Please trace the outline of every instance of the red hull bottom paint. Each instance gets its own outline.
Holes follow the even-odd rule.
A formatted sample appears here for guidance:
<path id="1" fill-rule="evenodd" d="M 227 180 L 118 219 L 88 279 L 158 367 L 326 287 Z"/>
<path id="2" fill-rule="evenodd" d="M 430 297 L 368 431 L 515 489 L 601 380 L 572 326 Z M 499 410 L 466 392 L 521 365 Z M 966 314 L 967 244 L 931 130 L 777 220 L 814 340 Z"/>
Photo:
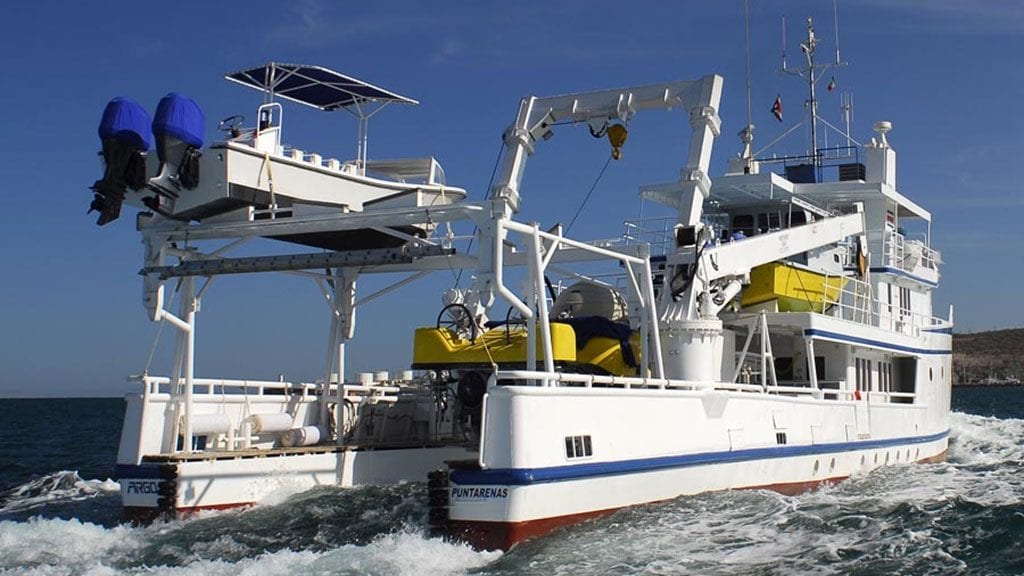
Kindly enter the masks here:
<path id="1" fill-rule="evenodd" d="M 124 521 L 134 524 L 149 524 L 161 518 L 187 518 L 198 513 L 206 511 L 219 511 L 246 508 L 255 505 L 250 501 L 249 503 L 236 503 L 184 508 L 179 508 L 169 511 L 154 507 L 143 507 L 129 506 L 123 507 L 122 514 Z"/>
<path id="2" fill-rule="evenodd" d="M 560 528 L 608 515 L 623 508 L 614 508 L 604 510 L 519 522 L 460 521 L 456 520 L 449 521 L 449 534 L 455 539 L 469 543 L 474 548 L 480 550 L 507 550 L 523 541 L 545 535 Z M 813 481 L 761 485 L 746 487 L 741 489 L 765 489 L 788 495 L 794 495 L 809 491 L 819 487 L 838 483 L 849 477 L 842 476 Z M 946 451 L 935 456 L 918 460 L 919 464 L 945 462 Z"/>

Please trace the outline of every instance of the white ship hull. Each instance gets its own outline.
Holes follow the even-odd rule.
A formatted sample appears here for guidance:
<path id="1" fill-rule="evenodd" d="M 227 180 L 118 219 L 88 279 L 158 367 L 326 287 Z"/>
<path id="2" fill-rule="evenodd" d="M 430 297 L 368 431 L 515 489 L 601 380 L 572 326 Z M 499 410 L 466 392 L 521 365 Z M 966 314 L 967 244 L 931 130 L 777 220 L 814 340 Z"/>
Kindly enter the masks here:
<path id="1" fill-rule="evenodd" d="M 819 400 L 736 392 L 663 390 L 586 389 L 522 387 L 500 387 L 489 395 L 486 407 L 487 422 L 513 422 L 511 438 L 497 427 L 486 428 L 481 459 L 485 466 L 474 469 L 454 469 L 450 475 L 449 531 L 480 548 L 506 549 L 523 540 L 578 521 L 626 507 L 709 491 L 763 487 L 791 494 L 888 465 L 942 460 L 948 445 L 948 423 L 925 406 L 872 403 L 871 398 L 858 401 Z M 576 435 L 591 436 L 592 457 L 568 458 L 561 438 Z M 860 431 L 876 421 L 871 433 Z"/>
<path id="2" fill-rule="evenodd" d="M 171 393 L 169 378 L 142 377 L 143 394 L 129 394 L 115 475 L 119 479 L 125 519 L 138 521 L 249 506 L 320 486 L 384 485 L 424 479 L 430 471 L 443 467 L 446 461 L 476 458 L 476 448 L 453 436 L 443 423 L 431 418 L 422 396 L 397 397 L 397 387 L 346 385 L 343 396 L 349 421 L 342 422 L 347 433 L 343 446 L 334 441 L 288 446 L 285 437 L 292 431 L 312 426 L 325 417 L 330 429 L 337 427 L 337 414 L 322 414 L 315 386 L 280 382 L 197 379 L 191 400 L 194 444 L 189 451 L 181 444 L 181 398 Z M 337 399 L 336 387 L 329 399 Z"/>
<path id="3" fill-rule="evenodd" d="M 276 450 L 234 454 L 227 458 L 219 458 L 215 455 L 118 466 L 124 516 L 129 520 L 146 521 L 159 517 L 184 516 L 206 510 L 221 510 L 250 506 L 321 486 L 350 487 L 364 485 L 384 485 L 422 478 L 448 460 L 466 458 L 469 453 L 465 448 L 454 446 L 413 447 L 401 449 L 362 450 L 327 446 L 289 451 Z"/>

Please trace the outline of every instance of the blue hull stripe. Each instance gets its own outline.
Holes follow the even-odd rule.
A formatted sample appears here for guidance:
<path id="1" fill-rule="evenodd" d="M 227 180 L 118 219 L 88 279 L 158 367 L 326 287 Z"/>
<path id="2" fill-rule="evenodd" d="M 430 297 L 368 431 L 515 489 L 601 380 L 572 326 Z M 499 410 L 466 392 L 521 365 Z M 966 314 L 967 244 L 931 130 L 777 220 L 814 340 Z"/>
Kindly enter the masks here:
<path id="1" fill-rule="evenodd" d="M 847 335 L 839 333 L 816 329 L 808 329 L 803 332 L 808 336 L 831 339 L 880 348 L 901 351 L 915 354 L 930 355 L 946 355 L 951 354 L 951 350 L 928 349 L 904 346 L 881 341 Z"/>
<path id="2" fill-rule="evenodd" d="M 696 466 L 836 453 L 934 442 L 948 437 L 948 431 L 926 436 L 797 446 L 783 445 L 774 447 L 670 456 L 611 462 L 604 462 L 540 468 L 469 470 L 453 470 L 451 476 L 452 483 L 463 485 L 522 485 L 644 472 Z"/>

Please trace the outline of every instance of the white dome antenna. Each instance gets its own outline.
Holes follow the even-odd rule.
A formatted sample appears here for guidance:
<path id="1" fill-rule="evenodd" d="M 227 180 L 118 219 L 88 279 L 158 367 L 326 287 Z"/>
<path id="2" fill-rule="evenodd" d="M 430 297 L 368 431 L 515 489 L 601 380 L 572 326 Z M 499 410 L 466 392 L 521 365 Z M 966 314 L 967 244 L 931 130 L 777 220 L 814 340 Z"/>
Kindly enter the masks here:
<path id="1" fill-rule="evenodd" d="M 874 123 L 873 128 L 880 136 L 880 147 L 888 147 L 886 135 L 892 129 L 892 125 L 891 121 L 879 121 Z"/>

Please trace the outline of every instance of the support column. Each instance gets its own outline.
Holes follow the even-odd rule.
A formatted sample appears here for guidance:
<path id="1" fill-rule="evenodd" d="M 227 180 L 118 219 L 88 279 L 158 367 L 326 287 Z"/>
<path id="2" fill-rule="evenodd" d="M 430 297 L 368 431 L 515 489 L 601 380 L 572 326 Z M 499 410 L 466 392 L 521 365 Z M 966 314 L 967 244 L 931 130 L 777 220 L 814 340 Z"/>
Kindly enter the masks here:
<path id="1" fill-rule="evenodd" d="M 806 349 L 810 384 L 813 390 L 819 390 L 819 383 L 817 378 L 814 345 L 814 340 L 810 337 L 805 337 Z"/>
<path id="2" fill-rule="evenodd" d="M 358 272 L 352 269 L 338 268 L 335 274 L 335 294 L 338 313 L 335 336 L 336 354 L 335 359 L 338 381 L 335 411 L 335 419 L 337 424 L 336 445 L 344 445 L 344 431 L 346 426 L 344 404 L 345 342 L 353 337 L 355 325 L 355 305 L 356 283 Z"/>
<path id="3" fill-rule="evenodd" d="M 186 315 L 187 330 L 185 332 L 184 370 L 185 374 L 183 450 L 191 453 L 193 444 L 192 418 L 193 414 L 193 388 L 194 366 L 195 332 L 196 303 L 195 292 L 195 277 L 185 277 L 182 288 L 183 292 L 182 308 Z"/>

